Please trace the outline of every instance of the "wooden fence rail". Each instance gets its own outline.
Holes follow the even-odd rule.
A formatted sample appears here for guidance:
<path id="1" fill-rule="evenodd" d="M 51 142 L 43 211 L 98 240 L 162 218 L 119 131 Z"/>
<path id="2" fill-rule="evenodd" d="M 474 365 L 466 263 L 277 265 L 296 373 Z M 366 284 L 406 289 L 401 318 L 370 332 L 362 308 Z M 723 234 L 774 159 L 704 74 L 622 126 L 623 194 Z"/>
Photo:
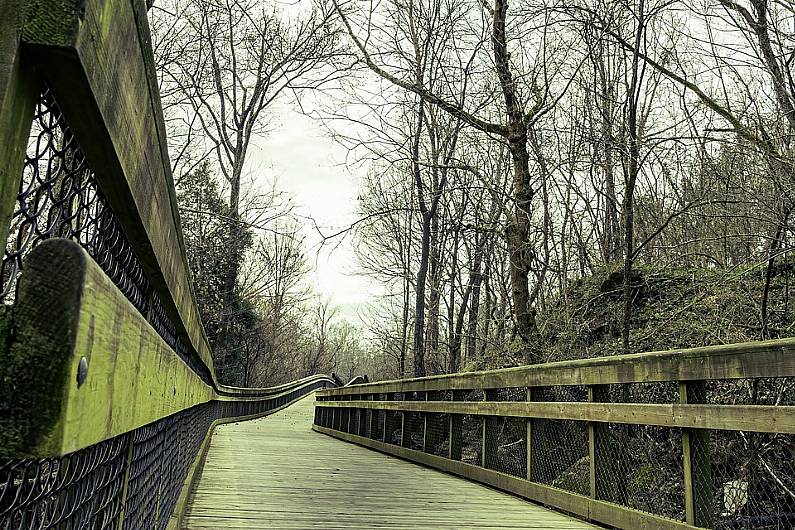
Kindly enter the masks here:
<path id="1" fill-rule="evenodd" d="M 490 485 L 591 520 L 619 528 L 751 527 L 755 524 L 791 525 L 795 520 L 795 509 L 789 484 L 795 479 L 795 386 L 795 339 L 779 340 L 553 363 L 516 368 L 380 382 L 319 392 L 314 430 Z M 775 448 L 775 469 L 764 470 L 765 480 L 751 479 L 738 457 L 760 467 L 738 448 L 758 447 Z M 646 451 L 651 459 L 632 454 Z M 727 471 L 727 460 L 736 468 Z M 731 459 L 721 452 L 733 451 Z"/>
<path id="2" fill-rule="evenodd" d="M 321 374 L 269 388 L 239 388 L 222 385 L 216 377 L 210 347 L 195 300 L 178 211 L 147 18 L 147 0 L 0 0 L 0 247 L 5 249 L 0 277 L 0 528 L 153 528 L 177 528 L 186 496 L 215 424 L 270 414 L 318 388 L 337 385 L 337 379 Z"/>

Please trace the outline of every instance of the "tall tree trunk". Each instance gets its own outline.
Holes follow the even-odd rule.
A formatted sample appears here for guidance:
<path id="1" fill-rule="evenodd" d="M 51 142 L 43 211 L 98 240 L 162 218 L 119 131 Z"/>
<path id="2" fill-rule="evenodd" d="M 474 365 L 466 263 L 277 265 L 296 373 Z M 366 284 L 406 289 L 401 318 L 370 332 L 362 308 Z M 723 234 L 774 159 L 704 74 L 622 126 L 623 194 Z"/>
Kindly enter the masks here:
<path id="1" fill-rule="evenodd" d="M 465 361 L 475 359 L 477 354 L 477 329 L 480 307 L 480 295 L 483 278 L 479 261 L 473 268 L 471 275 L 471 283 L 472 287 L 471 300 L 467 329 L 467 345 Z"/>
<path id="2" fill-rule="evenodd" d="M 429 267 L 429 279 L 428 313 L 426 329 L 426 354 L 433 356 L 438 354 L 439 346 L 439 309 L 441 296 L 440 289 L 441 285 L 440 270 L 440 254 L 439 223 L 438 216 L 434 215 L 431 221 L 430 246 Z M 438 181 L 435 177 L 435 191 L 438 187 Z"/>
<path id="3" fill-rule="evenodd" d="M 473 287 L 472 283 L 470 283 L 464 293 L 462 299 L 456 318 L 450 347 L 451 353 L 451 359 L 456 359 L 456 363 L 459 363 L 461 348 L 464 322 L 467 311 L 467 307 L 469 299 L 472 293 Z M 458 367 L 456 366 L 455 370 L 457 371 Z"/>
<path id="4" fill-rule="evenodd" d="M 615 262 L 619 257 L 618 253 L 621 247 L 619 218 L 615 179 L 615 167 L 613 155 L 612 126 L 612 108 L 613 94 L 612 85 L 608 85 L 607 80 L 602 79 L 602 98 L 603 104 L 601 109 L 603 162 L 605 203 L 604 236 L 604 259 L 606 263 Z"/>
<path id="5" fill-rule="evenodd" d="M 640 135 L 638 118 L 639 96 L 641 81 L 641 68 L 639 62 L 639 55 L 645 29 L 645 0 L 640 0 L 638 7 L 635 41 L 632 64 L 632 76 L 629 87 L 626 124 L 628 135 L 628 161 L 625 167 L 625 188 L 623 204 L 625 257 L 623 271 L 623 306 L 622 347 L 625 354 L 631 353 L 630 338 L 633 296 L 632 289 L 632 274 L 634 258 L 634 195 L 637 178 L 640 170 Z"/>
<path id="6" fill-rule="evenodd" d="M 521 340 L 527 364 L 537 362 L 538 356 L 538 330 L 535 315 L 535 309 L 531 307 L 530 300 L 529 278 L 530 262 L 529 236 L 531 205 L 534 193 L 530 181 L 529 156 L 527 147 L 528 137 L 527 123 L 517 93 L 517 88 L 510 69 L 506 35 L 506 19 L 509 0 L 495 0 L 492 37 L 496 70 L 498 75 L 508 118 L 508 145 L 513 164 L 514 212 L 507 233 L 510 266 L 510 277 L 516 324 L 516 331 Z"/>
<path id="7" fill-rule="evenodd" d="M 769 305 L 770 291 L 773 278 L 775 274 L 775 265 L 776 253 L 780 246 L 789 215 L 789 211 L 785 211 L 782 220 L 778 225 L 769 245 L 768 252 L 768 259 L 766 267 L 765 276 L 761 301 L 761 339 L 766 340 L 770 338 L 769 319 Z"/>
<path id="8" fill-rule="evenodd" d="M 224 331 L 221 343 L 226 351 L 230 348 L 230 343 L 233 339 L 231 336 L 235 317 L 238 312 L 235 293 L 243 251 L 243 232 L 241 223 L 240 206 L 241 182 L 242 167 L 245 155 L 236 159 L 231 172 L 230 185 L 229 216 L 228 227 L 229 245 L 228 250 L 229 256 L 228 267 L 223 276 L 222 319 L 221 329 Z"/>
<path id="9" fill-rule="evenodd" d="M 410 277 L 411 244 L 413 237 L 413 220 L 410 208 L 406 215 L 407 236 L 405 247 L 405 255 L 403 281 L 403 305 L 402 322 L 401 345 L 399 363 L 399 371 L 400 377 L 406 376 L 406 368 L 405 366 L 408 348 L 408 333 L 410 310 L 410 288 L 411 290 Z M 410 196 L 409 205 L 413 205 L 414 199 L 414 184 L 410 188 Z"/>
<path id="10" fill-rule="evenodd" d="M 414 376 L 420 377 L 425 375 L 425 347 L 424 332 L 425 310 L 425 288 L 428 270 L 429 255 L 430 247 L 430 230 L 431 220 L 429 212 L 423 212 L 422 219 L 420 262 L 417 274 L 416 289 L 415 312 L 414 339 L 414 348 L 413 352 L 414 360 Z"/>

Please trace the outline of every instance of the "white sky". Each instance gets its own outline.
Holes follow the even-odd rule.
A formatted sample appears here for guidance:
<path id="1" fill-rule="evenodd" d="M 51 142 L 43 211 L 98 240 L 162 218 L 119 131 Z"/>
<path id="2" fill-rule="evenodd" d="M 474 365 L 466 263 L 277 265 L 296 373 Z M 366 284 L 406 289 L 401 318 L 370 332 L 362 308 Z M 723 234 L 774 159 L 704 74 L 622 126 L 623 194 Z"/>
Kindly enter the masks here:
<path id="1" fill-rule="evenodd" d="M 274 127 L 271 133 L 263 138 L 257 138 L 248 163 L 249 170 L 268 180 L 277 179 L 277 188 L 292 195 L 295 206 L 294 213 L 299 216 L 312 217 L 327 235 L 347 227 L 356 219 L 355 212 L 359 181 L 344 165 L 345 150 L 324 133 L 319 123 L 285 105 L 274 105 L 270 112 Z M 299 218 L 307 237 L 305 250 L 316 290 L 324 297 L 330 297 L 333 304 L 339 307 L 341 315 L 354 325 L 360 322 L 358 312 L 382 290 L 368 279 L 355 274 L 356 263 L 351 236 L 328 243 L 323 249 L 319 249 L 321 238 L 310 220 Z"/>

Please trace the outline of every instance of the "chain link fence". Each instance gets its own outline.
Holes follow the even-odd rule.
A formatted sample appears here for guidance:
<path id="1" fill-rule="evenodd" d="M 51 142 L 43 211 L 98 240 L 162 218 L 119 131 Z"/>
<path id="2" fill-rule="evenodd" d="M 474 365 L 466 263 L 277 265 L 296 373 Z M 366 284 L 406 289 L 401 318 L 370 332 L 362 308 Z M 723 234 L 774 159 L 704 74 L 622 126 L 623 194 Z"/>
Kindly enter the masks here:
<path id="1" fill-rule="evenodd" d="M 318 380 L 289 392 L 266 399 L 246 401 L 213 401 L 190 408 L 135 430 L 61 457 L 14 459 L 0 462 L 0 530 L 45 529 L 149 530 L 166 528 L 189 472 L 214 421 L 265 413 L 287 404 L 327 384 L 325 380 Z"/>
<path id="2" fill-rule="evenodd" d="M 686 496 L 684 448 L 688 443 L 692 473 L 696 525 L 715 528 L 782 529 L 795 527 L 795 435 L 723 430 L 705 430 L 605 422 L 430 412 L 373 410 L 377 425 L 370 438 L 478 466 L 559 489 L 682 522 L 686 520 Z M 489 401 L 562 403 L 671 404 L 679 402 L 745 405 L 792 405 L 795 400 L 795 381 L 791 378 L 713 381 L 690 384 L 686 401 L 678 383 L 666 382 L 576 386 L 500 388 L 489 390 L 454 390 L 376 394 L 375 401 L 428 401 L 440 403 Z M 329 414 L 342 409 L 327 408 L 319 417 L 320 426 L 334 428 Z M 591 476 L 591 455 L 595 455 L 593 483 Z M 384 438 L 383 418 L 387 418 L 387 431 Z"/>
<path id="3" fill-rule="evenodd" d="M 14 212 L 9 225 L 9 235 L 0 268 L 0 301 L 7 304 L 15 300 L 19 276 L 24 267 L 24 258 L 41 242 L 51 238 L 65 238 L 78 243 L 95 261 L 131 303 L 150 323 L 167 344 L 209 385 L 213 382 L 207 368 L 189 345 L 187 338 L 180 336 L 174 323 L 164 308 L 159 295 L 146 275 L 135 251 L 129 241 L 116 214 L 111 208 L 93 170 L 84 155 L 50 90 L 45 88 L 37 101 Z"/>

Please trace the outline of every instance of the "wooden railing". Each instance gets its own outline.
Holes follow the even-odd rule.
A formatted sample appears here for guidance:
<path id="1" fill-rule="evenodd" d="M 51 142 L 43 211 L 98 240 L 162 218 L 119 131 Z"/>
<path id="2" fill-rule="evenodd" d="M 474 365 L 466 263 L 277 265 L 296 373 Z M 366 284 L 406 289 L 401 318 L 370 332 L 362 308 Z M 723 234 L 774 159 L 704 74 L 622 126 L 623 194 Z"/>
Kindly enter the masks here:
<path id="1" fill-rule="evenodd" d="M 199 468 L 214 425 L 271 414 L 314 390 L 339 384 L 334 378 L 321 374 L 269 388 L 234 388 L 217 382 L 209 344 L 199 317 L 183 242 L 150 41 L 145 0 L 0 0 L 0 246 L 5 249 L 0 287 L 4 305 L 0 306 L 0 528 L 177 529 L 189 487 Z"/>
<path id="2" fill-rule="evenodd" d="M 26 153 L 31 143 L 31 125 L 36 123 L 37 104 L 45 92 L 51 95 L 76 141 L 137 258 L 148 282 L 148 296 L 156 295 L 195 367 L 203 366 L 214 387 L 218 385 L 213 368 L 211 351 L 197 308 L 183 240 L 148 25 L 146 0 L 68 0 L 51 3 L 37 0 L 0 0 L 0 12 L 4 13 L 0 26 L 0 175 L 0 247 L 5 247 L 10 219 L 17 205 Z"/>
<path id="3" fill-rule="evenodd" d="M 795 473 L 795 339 L 637 354 L 368 384 L 322 391 L 318 394 L 314 430 L 478 481 L 586 519 L 619 528 L 765 527 L 783 528 L 795 523 L 795 504 L 791 489 Z"/>

